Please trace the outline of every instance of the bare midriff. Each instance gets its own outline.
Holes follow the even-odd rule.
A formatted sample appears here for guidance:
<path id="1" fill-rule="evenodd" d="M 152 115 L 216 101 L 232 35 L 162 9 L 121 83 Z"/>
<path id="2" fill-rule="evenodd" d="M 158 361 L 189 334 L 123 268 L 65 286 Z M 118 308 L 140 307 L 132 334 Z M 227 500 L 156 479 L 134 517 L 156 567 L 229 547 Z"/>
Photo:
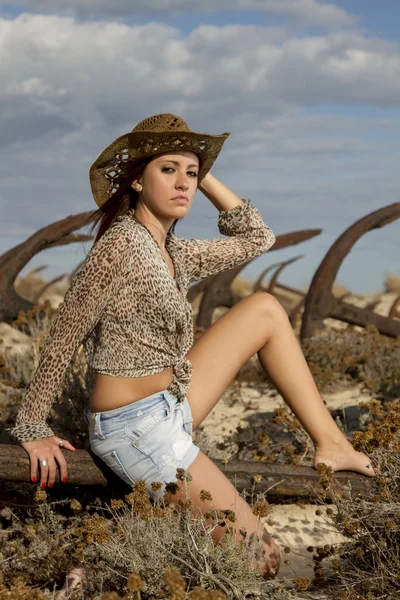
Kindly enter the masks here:
<path id="1" fill-rule="evenodd" d="M 172 380 L 174 369 L 170 368 L 150 376 L 134 377 L 117 377 L 96 373 L 93 389 L 90 401 L 90 411 L 97 412 L 110 410 L 125 406 L 146 397 L 167 389 Z"/>

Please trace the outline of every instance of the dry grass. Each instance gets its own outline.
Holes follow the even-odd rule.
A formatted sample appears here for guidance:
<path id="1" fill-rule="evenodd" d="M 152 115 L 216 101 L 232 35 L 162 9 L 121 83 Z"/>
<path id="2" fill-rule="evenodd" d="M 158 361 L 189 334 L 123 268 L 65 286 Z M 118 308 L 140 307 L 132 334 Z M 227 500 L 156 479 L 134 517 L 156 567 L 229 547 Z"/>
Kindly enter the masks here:
<path id="1" fill-rule="evenodd" d="M 368 453 L 378 476 L 370 480 L 370 484 L 362 496 L 354 493 L 350 487 L 344 489 L 338 485 L 332 473 L 326 468 L 320 469 L 322 479 L 333 498 L 337 511 L 327 509 L 327 518 L 333 527 L 346 536 L 349 541 L 337 547 L 319 548 L 314 556 L 315 569 L 315 579 L 310 588 L 327 590 L 333 598 L 344 600 L 384 599 L 391 600 L 399 599 L 400 589 L 400 400 L 384 403 L 373 401 L 366 405 L 368 421 L 365 431 L 354 433 L 354 443 L 355 447 Z"/>
<path id="2" fill-rule="evenodd" d="M 17 354 L 13 355 L 4 351 L 0 356 L 0 382 L 2 391 L 1 407 L 4 409 L 0 416 L 3 427 L 0 431 L 0 443 L 13 443 L 5 429 L 14 423 L 16 411 L 25 397 L 27 390 L 38 365 L 42 350 L 57 311 L 51 308 L 47 301 L 42 305 L 35 305 L 32 310 L 25 313 L 21 312 L 11 326 L 30 336 L 32 343 L 31 356 L 23 362 Z M 58 431 L 59 435 L 68 439 L 74 438 L 77 444 L 87 449 L 88 444 L 83 417 L 83 409 L 88 401 L 93 380 L 93 372 L 88 368 L 82 345 L 75 354 L 68 367 L 61 384 L 55 395 L 55 401 L 49 415 L 48 423 Z M 23 376 L 20 375 L 23 368 Z"/>
<path id="3" fill-rule="evenodd" d="M 236 277 L 233 281 L 231 286 L 233 291 L 242 297 L 246 297 L 253 292 L 254 285 L 254 281 L 239 277 Z"/>
<path id="4" fill-rule="evenodd" d="M 384 279 L 384 288 L 385 292 L 391 292 L 395 293 L 400 294 L 400 275 L 387 274 Z"/>
<path id="5" fill-rule="evenodd" d="M 204 517 L 190 499 L 190 473 L 178 468 L 177 476 L 184 482 L 187 498 L 167 506 L 162 499 L 151 501 L 145 482 L 137 482 L 130 493 L 123 498 L 112 498 L 106 503 L 99 502 L 83 507 L 77 499 L 52 502 L 44 490 L 38 488 L 35 495 L 36 506 L 29 511 L 7 506 L 0 513 L 0 554 L 2 562 L 0 585 L 0 598 L 55 599 L 55 586 L 60 587 L 67 573 L 78 565 L 85 569 L 86 576 L 79 591 L 72 592 L 67 598 L 99 599 L 104 592 L 118 594 L 115 598 L 139 599 L 161 598 L 203 600 L 243 599 L 255 594 L 262 598 L 289 598 L 289 594 L 279 582 L 263 580 L 258 566 L 261 556 L 259 543 L 248 543 L 245 531 L 240 542 L 234 540 L 235 514 L 229 509 L 216 511 L 212 507 Z M 212 539 L 212 532 L 218 526 L 226 526 L 226 534 L 217 546 Z M 199 494 L 202 501 L 213 501 L 208 491 L 204 490 Z M 175 483 L 167 484 L 166 491 L 174 493 L 178 487 Z M 257 495 L 255 514 L 260 514 L 260 494 Z M 151 485 L 157 490 L 161 484 L 155 482 Z"/>
<path id="6" fill-rule="evenodd" d="M 41 290 L 49 283 L 38 274 L 41 268 L 28 273 L 23 276 L 17 277 L 14 286 L 16 292 L 24 298 L 35 303 L 35 299 Z M 70 279 L 66 277 L 63 279 L 54 283 L 47 289 L 46 293 L 50 293 L 59 296 L 64 296 L 70 284 Z"/>
<path id="7" fill-rule="evenodd" d="M 142 481 L 123 497 L 110 496 L 106 502 L 100 500 L 83 506 L 77 498 L 52 501 L 45 491 L 37 488 L 32 506 L 3 508 L 0 514 L 0 600 L 56 600 L 55 588 L 61 587 L 68 572 L 78 565 L 85 567 L 90 576 L 83 582 L 83 587 L 68 594 L 65 599 L 112 600 L 153 600 L 160 599 L 221 600 L 225 598 L 285 598 L 298 592 L 285 590 L 278 581 L 265 582 L 254 564 L 258 547 L 249 547 L 244 537 L 239 546 L 233 542 L 234 514 L 229 510 L 210 513 L 207 519 L 195 511 L 189 497 L 191 473 L 177 472 L 183 478 L 188 494 L 185 501 L 166 506 L 160 501 L 151 500 Z M 370 493 L 359 499 L 351 490 L 337 489 L 332 473 L 321 468 L 321 477 L 334 495 L 337 512 L 326 512 L 333 526 L 351 540 L 340 547 L 310 548 L 315 562 L 315 580 L 298 577 L 296 583 L 297 591 L 322 592 L 344 600 L 397 598 L 400 590 L 400 444 L 399 440 L 400 416 L 399 402 L 387 402 L 399 394 L 400 374 L 400 341 L 381 336 L 373 327 L 361 333 L 349 328 L 342 332 L 326 331 L 308 340 L 303 348 L 319 389 L 328 391 L 360 380 L 383 401 L 370 404 L 354 440 L 355 444 L 369 453 L 380 475 L 372 485 Z M 240 455 L 250 454 L 257 460 L 310 464 L 312 456 L 308 437 L 290 411 L 278 409 L 268 428 L 248 430 L 246 440 L 239 429 L 232 438 Z M 55 422 L 60 436 L 76 440 L 78 447 L 88 448 L 86 428 L 82 418 L 82 407 L 87 402 L 91 375 L 80 350 L 70 365 L 48 424 Z M 55 312 L 45 305 L 19 316 L 13 326 L 32 337 L 32 364 L 36 366 Z M 21 367 L 3 352 L 1 367 L 3 384 L 16 394 L 15 405 L 24 397 L 27 383 L 21 384 Z M 237 381 L 247 381 L 255 386 L 268 386 L 268 381 L 262 368 L 250 360 L 240 371 Z M 212 539 L 212 529 L 223 522 L 227 532 L 222 543 L 216 546 Z M 254 512 L 267 504 L 263 494 L 250 497 Z M 244 296 L 249 292 L 249 285 L 239 281 L 237 290 Z M 27 381 L 34 370 L 30 366 Z"/>
<path id="8" fill-rule="evenodd" d="M 310 369 L 320 391 L 335 391 L 346 385 L 362 382 L 366 388 L 375 394 L 380 394 L 387 398 L 397 398 L 400 394 L 400 338 L 391 338 L 379 334 L 378 330 L 373 326 L 369 326 L 360 332 L 349 326 L 341 332 L 330 330 L 324 330 L 303 342 L 303 350 Z"/>

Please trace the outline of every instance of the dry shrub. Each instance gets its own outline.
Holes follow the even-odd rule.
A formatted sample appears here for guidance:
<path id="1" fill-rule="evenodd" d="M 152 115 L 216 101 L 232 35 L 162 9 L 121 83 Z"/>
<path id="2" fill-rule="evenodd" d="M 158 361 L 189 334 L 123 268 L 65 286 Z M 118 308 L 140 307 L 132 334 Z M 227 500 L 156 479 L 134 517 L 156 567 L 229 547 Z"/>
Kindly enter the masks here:
<path id="1" fill-rule="evenodd" d="M 400 294 L 400 275 L 387 274 L 384 279 L 384 290 L 387 294 L 388 293 L 392 292 Z"/>
<path id="2" fill-rule="evenodd" d="M 246 279 L 242 277 L 236 277 L 233 281 L 231 285 L 232 291 L 236 293 L 241 297 L 245 297 L 253 292 L 254 285 L 254 281 Z"/>
<path id="3" fill-rule="evenodd" d="M 335 281 L 332 288 L 332 292 L 334 296 L 339 298 L 345 294 L 347 294 L 351 293 L 351 290 L 346 286 Z"/>
<path id="4" fill-rule="evenodd" d="M 316 384 L 321 392 L 332 392 L 346 385 L 362 382 L 368 390 L 375 394 L 381 394 L 388 398 L 394 398 L 400 395 L 400 338 L 392 338 L 381 335 L 374 326 L 368 326 L 360 332 L 350 328 L 340 332 L 329 330 L 318 332 L 312 337 L 303 342 L 303 351 Z"/>
<path id="5" fill-rule="evenodd" d="M 42 270 L 42 266 L 22 276 L 17 277 L 14 283 L 14 288 L 19 295 L 30 302 L 34 302 L 39 292 L 44 289 L 48 282 L 37 273 Z M 70 285 L 71 281 L 69 277 L 64 276 L 62 280 L 57 281 L 53 283 L 47 288 L 46 293 L 64 297 L 65 294 Z"/>
<path id="6" fill-rule="evenodd" d="M 16 412 L 24 398 L 38 366 L 41 354 L 52 324 L 57 313 L 57 309 L 53 309 L 47 300 L 43 305 L 36 305 L 30 310 L 25 312 L 21 311 L 11 325 L 29 336 L 32 342 L 32 353 L 28 360 L 21 358 L 17 353 L 13 356 L 5 351 L 0 356 L 1 383 L 4 389 L 10 389 L 10 396 L 7 401 L 8 409 L 2 414 L 1 419 L 4 426 L 0 434 L 0 443 L 11 443 L 5 428 L 14 425 Z M 94 376 L 93 370 L 88 368 L 84 351 L 81 345 L 70 361 L 63 379 L 55 395 L 55 400 L 49 414 L 48 423 L 62 437 L 68 439 L 72 444 L 87 448 L 87 428 L 83 419 L 83 409 L 88 403 Z"/>
<path id="7" fill-rule="evenodd" d="M 250 593 L 266 593 L 264 597 L 284 599 L 290 597 L 279 582 L 264 580 L 257 565 L 261 557 L 259 544 L 249 541 L 245 531 L 239 543 L 234 540 L 235 515 L 231 509 L 217 511 L 213 508 L 211 494 L 205 490 L 200 493 L 201 502 L 211 502 L 205 517 L 190 501 L 190 473 L 178 468 L 177 477 L 183 481 L 187 497 L 167 505 L 163 499 L 151 500 L 145 482 L 137 482 L 124 498 L 114 498 L 105 503 L 100 500 L 84 508 L 77 499 L 51 502 L 47 492 L 38 487 L 35 496 L 36 506 L 27 512 L 17 507 L 3 509 L 0 513 L 0 556 L 3 564 L 0 585 L 0 599 L 10 597 L 4 594 L 8 591 L 26 587 L 27 595 L 20 598 L 42 598 L 34 595 L 40 587 L 46 594 L 45 598 L 55 598 L 50 591 L 62 585 L 67 574 L 78 565 L 86 570 L 79 595 L 70 598 L 99 599 L 99 592 L 114 593 L 114 597 L 143 599 L 152 598 L 186 598 L 206 600 L 243 599 Z M 212 532 L 217 526 L 226 526 L 226 534 L 218 545 L 212 540 Z M 260 516 L 260 494 L 258 494 L 252 511 Z M 177 487 L 176 483 L 169 483 L 165 491 L 174 493 Z M 159 489 L 160 483 L 152 482 L 153 489 Z"/>
<path id="8" fill-rule="evenodd" d="M 330 511 L 332 525 L 350 540 L 337 548 L 330 548 L 327 554 L 333 557 L 331 563 L 334 571 L 326 572 L 332 596 L 350 600 L 374 599 L 383 598 L 387 600 L 398 598 L 400 591 L 400 399 L 384 404 L 375 400 L 365 405 L 368 410 L 368 422 L 365 432 L 355 432 L 353 441 L 356 448 L 367 452 L 378 475 L 368 481 L 367 490 L 361 495 L 354 493 L 351 488 L 341 489 L 331 476 L 330 493 L 337 507 L 337 513 Z M 325 577 L 317 554 L 314 558 L 320 581 Z"/>
<path id="9" fill-rule="evenodd" d="M 17 353 L 9 352 L 4 339 L 0 339 L 0 346 L 1 350 L 0 363 L 1 382 L 4 386 L 19 389 L 21 393 L 20 401 L 24 396 L 24 389 L 29 385 L 38 366 L 42 349 L 55 315 L 55 312 L 47 301 L 43 306 L 36 305 L 30 310 L 25 312 L 21 311 L 18 316 L 11 324 L 11 326 L 29 337 L 31 342 L 31 354 L 28 358 Z"/>
<path id="10" fill-rule="evenodd" d="M 229 452 L 229 460 L 244 461 L 248 460 L 276 464 L 291 464 L 307 466 L 313 466 L 313 445 L 308 435 L 292 412 L 286 407 L 274 408 L 267 419 L 256 418 L 250 419 L 246 428 L 238 425 L 235 431 L 223 437 L 217 444 L 217 449 Z"/>
<path id="11" fill-rule="evenodd" d="M 35 297 L 46 284 L 46 282 L 37 272 L 42 269 L 40 267 L 37 271 L 35 270 L 25 274 L 24 276 L 18 276 L 14 283 L 14 287 L 16 291 L 20 296 L 29 301 L 33 302 Z"/>

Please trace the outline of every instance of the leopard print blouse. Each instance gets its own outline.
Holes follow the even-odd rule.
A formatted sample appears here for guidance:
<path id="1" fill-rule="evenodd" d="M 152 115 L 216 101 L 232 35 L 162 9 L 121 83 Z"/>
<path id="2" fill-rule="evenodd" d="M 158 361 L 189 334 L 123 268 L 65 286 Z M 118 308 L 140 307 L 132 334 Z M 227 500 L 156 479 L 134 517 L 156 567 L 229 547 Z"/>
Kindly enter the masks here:
<path id="1" fill-rule="evenodd" d="M 118 377 L 148 376 L 173 367 L 173 378 L 168 390 L 182 402 L 191 380 L 192 366 L 186 355 L 194 343 L 192 307 L 186 296 L 190 284 L 241 264 L 267 251 L 276 241 L 271 229 L 264 223 L 258 210 L 248 199 L 229 210 L 218 212 L 218 230 L 229 238 L 218 237 L 211 239 L 182 239 L 169 232 L 166 239 L 166 248 L 174 266 L 175 278 L 171 273 L 156 240 L 146 226 L 136 219 L 132 210 L 117 218 L 90 250 L 86 260 L 74 277 L 54 320 L 40 358 L 39 364 L 16 418 L 15 426 L 9 429 L 11 435 L 21 443 L 55 435 L 46 422 L 56 392 L 60 387 L 68 366 L 75 352 L 82 342 L 89 367 L 100 373 Z"/>

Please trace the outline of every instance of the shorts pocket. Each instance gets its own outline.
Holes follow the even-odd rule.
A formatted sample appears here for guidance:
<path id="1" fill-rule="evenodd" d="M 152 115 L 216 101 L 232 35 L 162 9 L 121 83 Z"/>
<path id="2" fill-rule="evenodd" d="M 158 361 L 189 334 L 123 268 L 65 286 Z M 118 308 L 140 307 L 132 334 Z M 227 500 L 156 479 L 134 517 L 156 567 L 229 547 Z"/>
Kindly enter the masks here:
<path id="1" fill-rule="evenodd" d="M 125 435 L 133 442 L 135 446 L 139 446 L 139 442 L 147 438 L 150 434 L 154 434 L 165 423 L 169 421 L 171 414 L 171 408 L 168 402 L 165 400 L 158 408 L 148 413 L 125 424 Z"/>
<path id="2" fill-rule="evenodd" d="M 189 403 L 186 397 L 182 404 L 183 421 L 183 425 L 186 432 L 191 435 L 193 434 L 193 417 Z"/>

